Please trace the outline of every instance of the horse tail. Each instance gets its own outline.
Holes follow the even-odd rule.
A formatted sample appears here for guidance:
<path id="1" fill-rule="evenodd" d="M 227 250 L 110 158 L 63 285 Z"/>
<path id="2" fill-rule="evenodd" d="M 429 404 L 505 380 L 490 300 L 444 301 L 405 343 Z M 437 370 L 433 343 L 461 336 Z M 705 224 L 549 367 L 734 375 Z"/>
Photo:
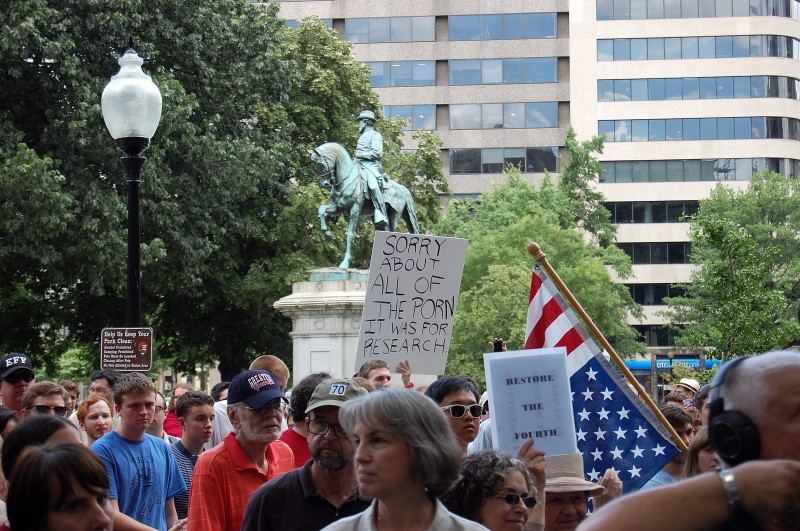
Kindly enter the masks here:
<path id="1" fill-rule="evenodd" d="M 407 199 L 405 207 L 405 219 L 407 223 L 409 229 L 412 234 L 420 234 L 421 232 L 418 223 L 417 217 L 415 212 L 415 208 L 414 201 L 412 194 L 407 189 Z"/>

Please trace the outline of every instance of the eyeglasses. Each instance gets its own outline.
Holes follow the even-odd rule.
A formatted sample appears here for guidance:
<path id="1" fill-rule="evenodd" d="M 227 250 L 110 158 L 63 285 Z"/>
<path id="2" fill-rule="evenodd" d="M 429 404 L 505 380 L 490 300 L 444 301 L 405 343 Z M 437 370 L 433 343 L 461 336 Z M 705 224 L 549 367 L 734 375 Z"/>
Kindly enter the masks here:
<path id="1" fill-rule="evenodd" d="M 101 387 L 90 387 L 89 389 L 90 393 L 104 394 L 110 391 L 110 389 L 109 388 Z"/>
<path id="2" fill-rule="evenodd" d="M 528 508 L 532 508 L 536 505 L 537 501 L 535 497 L 522 497 L 515 493 L 511 493 L 504 495 L 496 495 L 492 497 L 494 497 L 503 499 L 508 505 L 513 506 L 517 504 L 521 501 Z"/>
<path id="3" fill-rule="evenodd" d="M 166 408 L 163 406 L 155 406 L 155 411 L 156 413 L 160 413 L 164 411 L 165 411 Z"/>
<path id="4" fill-rule="evenodd" d="M 22 373 L 16 372 L 2 379 L 10 384 L 14 384 L 18 383 L 22 379 L 25 383 L 29 383 L 34 380 L 35 376 L 32 372 L 26 372 Z"/>
<path id="5" fill-rule="evenodd" d="M 245 404 L 241 406 L 255 414 L 259 415 L 272 414 L 277 414 L 282 412 L 283 407 L 283 403 L 281 399 L 277 399 L 270 402 L 258 409 L 251 408 Z"/>
<path id="6" fill-rule="evenodd" d="M 468 406 L 463 405 L 459 404 L 455 404 L 447 406 L 441 407 L 441 411 L 449 411 L 450 415 L 454 418 L 463 418 L 467 410 L 469 410 L 471 416 L 478 419 L 481 415 L 483 408 L 478 404 L 472 404 Z"/>
<path id="7" fill-rule="evenodd" d="M 35 409 L 39 415 L 44 415 L 53 414 L 62 417 L 66 415 L 67 408 L 63 406 L 56 406 L 36 405 L 26 409 L 28 410 Z"/>
<path id="8" fill-rule="evenodd" d="M 325 421 L 317 420 L 309 420 L 308 428 L 311 433 L 317 435 L 326 435 L 330 429 L 333 429 L 334 434 L 340 438 L 347 438 L 348 434 L 340 424 L 331 424 Z"/>

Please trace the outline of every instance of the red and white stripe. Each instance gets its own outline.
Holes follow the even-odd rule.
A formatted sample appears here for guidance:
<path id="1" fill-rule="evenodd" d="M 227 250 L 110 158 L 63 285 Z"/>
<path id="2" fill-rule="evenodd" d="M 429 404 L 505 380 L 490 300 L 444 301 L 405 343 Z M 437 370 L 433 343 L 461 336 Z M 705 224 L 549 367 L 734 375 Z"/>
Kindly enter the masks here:
<path id="1" fill-rule="evenodd" d="M 565 347 L 567 351 L 567 368 L 570 376 L 601 351 L 586 331 L 569 305 L 560 294 L 557 288 L 544 271 L 534 270 L 532 276 L 527 319 L 525 349 Z"/>

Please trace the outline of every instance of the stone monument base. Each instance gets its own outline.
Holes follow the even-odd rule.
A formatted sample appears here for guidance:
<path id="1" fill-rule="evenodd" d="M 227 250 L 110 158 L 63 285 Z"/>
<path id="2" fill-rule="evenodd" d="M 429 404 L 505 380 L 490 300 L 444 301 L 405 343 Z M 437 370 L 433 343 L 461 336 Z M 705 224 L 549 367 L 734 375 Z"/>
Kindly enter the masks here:
<path id="1" fill-rule="evenodd" d="M 293 359 L 293 379 L 295 383 L 308 374 L 325 371 L 338 378 L 353 376 L 362 311 L 364 304 L 369 270 L 322 268 L 311 270 L 308 281 L 293 283 L 292 294 L 278 300 L 274 305 L 277 310 L 292 319 Z"/>

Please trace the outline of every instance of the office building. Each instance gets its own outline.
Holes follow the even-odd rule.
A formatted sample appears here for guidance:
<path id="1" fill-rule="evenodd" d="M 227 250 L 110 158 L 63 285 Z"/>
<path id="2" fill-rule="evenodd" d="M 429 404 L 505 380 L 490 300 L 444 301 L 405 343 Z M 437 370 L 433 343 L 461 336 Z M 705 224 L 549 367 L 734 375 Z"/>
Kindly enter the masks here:
<path id="1" fill-rule="evenodd" d="M 504 164 L 517 164 L 533 182 L 547 171 L 558 174 L 566 128 L 571 124 L 581 140 L 600 133 L 608 138 L 601 159 L 607 171 L 598 183 L 619 226 L 618 243 L 632 256 L 636 280 L 629 281 L 634 298 L 645 306 L 645 321 L 635 323 L 655 352 L 674 344 L 661 315 L 664 296 L 676 294 L 672 284 L 690 280 L 688 224 L 681 221 L 720 180 L 734 187 L 745 187 L 754 171 L 768 169 L 797 176 L 800 133 L 800 25 L 796 0 L 505 0 L 501 2 L 457 1 L 314 0 L 281 2 L 281 17 L 295 20 L 314 15 L 328 21 L 344 38 L 354 42 L 354 56 L 372 67 L 372 82 L 384 105 L 384 114 L 406 116 L 415 128 L 434 129 L 444 141 L 443 164 L 455 197 L 478 196 L 500 179 Z"/>

